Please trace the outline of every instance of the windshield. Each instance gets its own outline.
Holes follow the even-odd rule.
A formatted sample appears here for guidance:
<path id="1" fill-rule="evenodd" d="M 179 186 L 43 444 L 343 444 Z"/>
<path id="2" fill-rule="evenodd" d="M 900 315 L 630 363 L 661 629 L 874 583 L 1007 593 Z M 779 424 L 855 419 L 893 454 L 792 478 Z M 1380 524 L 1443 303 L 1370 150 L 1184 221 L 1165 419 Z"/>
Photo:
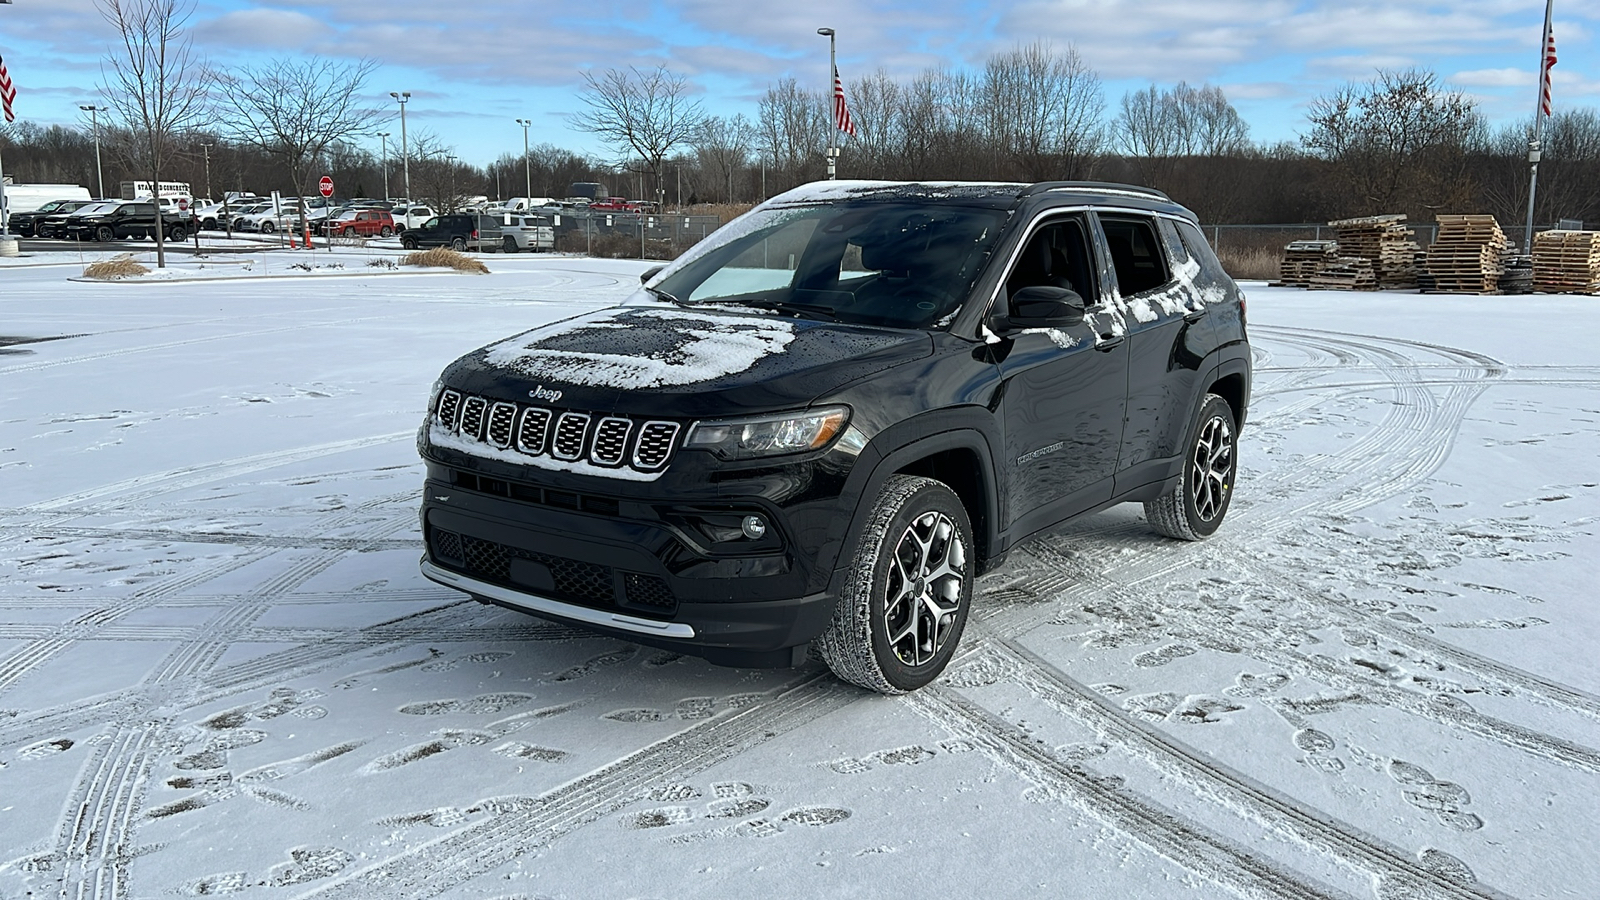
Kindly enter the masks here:
<path id="1" fill-rule="evenodd" d="M 85 216 L 98 214 L 114 210 L 120 206 L 119 202 L 101 203 L 91 204 L 75 211 L 75 214 L 81 214 Z"/>
<path id="2" fill-rule="evenodd" d="M 759 210 L 749 215 L 726 238 L 670 272 L 653 287 L 685 303 L 742 305 L 846 322 L 909 328 L 943 327 L 953 317 L 992 250 L 1006 215 L 1003 210 L 911 203 L 867 202 Z"/>

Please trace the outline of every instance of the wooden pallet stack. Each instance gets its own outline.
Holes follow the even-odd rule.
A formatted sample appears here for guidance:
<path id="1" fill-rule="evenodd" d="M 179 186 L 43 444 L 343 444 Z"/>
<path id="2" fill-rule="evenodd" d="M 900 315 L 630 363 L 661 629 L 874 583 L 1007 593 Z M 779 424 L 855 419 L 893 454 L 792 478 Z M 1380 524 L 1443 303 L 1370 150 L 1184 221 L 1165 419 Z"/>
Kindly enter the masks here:
<path id="1" fill-rule="evenodd" d="M 1600 293 L 1600 232 L 1552 230 L 1535 235 L 1533 251 L 1533 290 L 1546 293 Z"/>
<path id="2" fill-rule="evenodd" d="M 1379 285 L 1384 288 L 1416 288 L 1418 271 L 1417 258 L 1419 247 L 1412 239 L 1414 232 L 1406 226 L 1406 216 L 1401 213 L 1331 221 L 1329 225 L 1336 229 L 1337 242 L 1343 255 L 1368 259 L 1376 273 Z"/>
<path id="3" fill-rule="evenodd" d="M 1308 287 L 1315 290 L 1378 290 L 1379 282 L 1370 260 L 1362 257 L 1342 256 L 1336 258 L 1309 278 Z"/>
<path id="4" fill-rule="evenodd" d="M 1504 258 L 1511 246 L 1492 215 L 1438 215 L 1439 231 L 1435 241 L 1426 254 L 1426 268 L 1434 282 L 1432 293 L 1498 294 L 1498 280 L 1504 273 Z"/>
<path id="5" fill-rule="evenodd" d="M 1336 241 L 1322 240 L 1301 240 L 1291 242 L 1284 247 L 1284 257 L 1280 262 L 1280 281 L 1272 283 L 1273 286 L 1308 287 L 1311 278 L 1324 268 L 1334 262 L 1338 255 L 1339 247 Z"/>

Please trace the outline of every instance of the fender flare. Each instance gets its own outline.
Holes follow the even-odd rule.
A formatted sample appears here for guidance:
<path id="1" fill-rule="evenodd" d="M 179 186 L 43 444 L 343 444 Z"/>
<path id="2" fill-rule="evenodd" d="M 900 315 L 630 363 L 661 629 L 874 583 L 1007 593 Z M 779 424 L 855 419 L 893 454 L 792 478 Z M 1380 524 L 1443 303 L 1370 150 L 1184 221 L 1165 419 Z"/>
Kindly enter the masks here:
<path id="1" fill-rule="evenodd" d="M 854 555 L 851 549 L 857 544 L 873 511 L 873 502 L 887 480 L 907 466 L 938 453 L 953 450 L 970 451 L 979 463 L 974 486 L 978 496 L 963 496 L 980 548 L 979 558 L 986 563 L 999 555 L 1001 544 L 999 505 L 1000 492 L 989 431 L 995 429 L 992 420 L 984 423 L 985 413 L 975 411 L 964 414 L 938 414 L 908 421 L 888 429 L 867 445 L 847 481 L 846 495 L 858 498 L 857 506 L 837 536 L 837 548 L 829 581 L 830 592 L 837 596 Z M 902 434 L 910 439 L 903 443 L 894 439 Z M 875 448 L 883 445 L 895 448 L 886 452 Z M 929 426 L 940 428 L 929 434 Z"/>

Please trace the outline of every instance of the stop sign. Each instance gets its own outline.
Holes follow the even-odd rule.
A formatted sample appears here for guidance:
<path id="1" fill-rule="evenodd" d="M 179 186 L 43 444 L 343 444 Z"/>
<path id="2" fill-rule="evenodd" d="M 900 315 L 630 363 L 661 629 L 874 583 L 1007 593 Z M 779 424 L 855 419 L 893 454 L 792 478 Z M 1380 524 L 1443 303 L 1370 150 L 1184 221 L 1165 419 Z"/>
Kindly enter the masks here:
<path id="1" fill-rule="evenodd" d="M 330 197 L 334 191 L 334 186 L 331 177 L 327 176 L 323 176 L 320 180 L 319 185 L 319 189 L 322 196 L 326 197 Z"/>
<path id="2" fill-rule="evenodd" d="M 178 208 L 181 213 L 187 211 L 188 205 L 188 200 L 185 198 L 178 198 Z"/>

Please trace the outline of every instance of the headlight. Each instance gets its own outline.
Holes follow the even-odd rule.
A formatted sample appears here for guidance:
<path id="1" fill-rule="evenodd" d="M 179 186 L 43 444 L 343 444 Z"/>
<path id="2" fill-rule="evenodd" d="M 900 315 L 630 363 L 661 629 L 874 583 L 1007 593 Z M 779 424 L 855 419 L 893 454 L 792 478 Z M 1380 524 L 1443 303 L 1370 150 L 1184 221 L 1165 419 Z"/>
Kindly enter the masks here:
<path id="1" fill-rule="evenodd" d="M 696 423 L 685 442 L 685 448 L 710 450 L 722 459 L 743 459 L 799 452 L 823 448 L 842 432 L 849 418 L 849 410 L 844 407 L 827 407 L 808 411 L 742 419 L 702 422 Z"/>

